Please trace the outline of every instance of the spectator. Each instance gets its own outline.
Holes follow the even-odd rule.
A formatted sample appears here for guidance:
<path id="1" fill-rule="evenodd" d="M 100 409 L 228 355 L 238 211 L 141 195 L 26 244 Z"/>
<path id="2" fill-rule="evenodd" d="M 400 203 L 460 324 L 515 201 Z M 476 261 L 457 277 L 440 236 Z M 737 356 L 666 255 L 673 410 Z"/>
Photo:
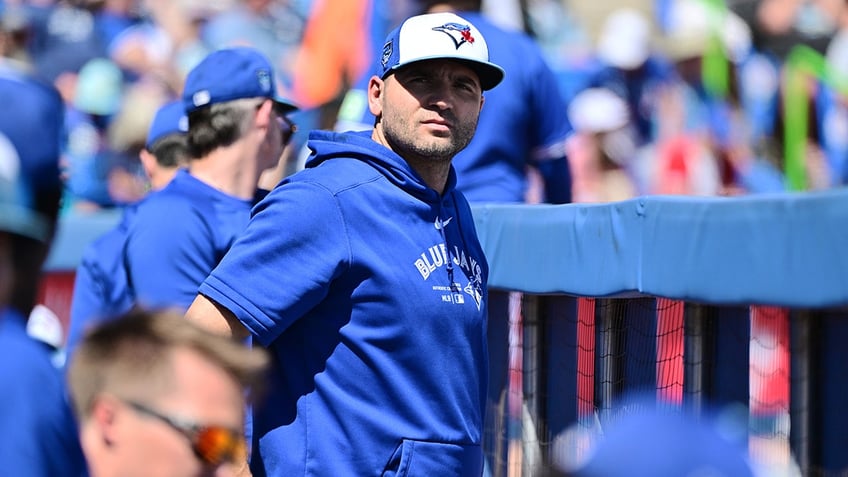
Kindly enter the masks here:
<path id="1" fill-rule="evenodd" d="M 267 57 L 274 68 L 280 94 L 293 99 L 303 108 L 304 102 L 293 94 L 293 83 L 296 70 L 295 62 L 302 42 L 311 4 L 328 3 L 299 0 L 236 0 L 228 3 L 227 7 L 209 16 L 201 30 L 201 38 L 212 49 L 247 46 L 255 48 Z M 301 127 L 292 140 L 291 147 L 286 148 L 285 156 L 277 169 L 266 171 L 259 183 L 261 187 L 270 189 L 283 177 L 289 175 L 298 168 L 297 154 L 305 143 L 307 132 L 316 126 L 319 114 L 316 110 L 300 109 L 290 115 Z M 318 76 L 310 75 L 307 81 L 319 82 Z"/>
<path id="2" fill-rule="evenodd" d="M 4 474 L 40 477 L 69 476 L 78 477 L 84 470 L 84 462 L 59 371 L 51 362 L 51 352 L 47 346 L 27 335 L 26 322 L 35 305 L 43 266 L 54 237 L 62 188 L 59 172 L 60 141 L 62 132 L 63 108 L 61 97 L 56 90 L 0 64 L 0 102 L 9 113 L 0 115 L 0 349 L 4 355 L 0 359 L 0 400 L 4 408 L 0 415 L 0 456 Z"/>
<path id="3" fill-rule="evenodd" d="M 211 15 L 202 27 L 201 36 L 205 43 L 214 49 L 218 49 L 237 46 L 247 46 L 254 47 L 266 56 L 274 68 L 283 93 L 288 97 L 291 86 L 295 56 L 302 39 L 308 12 L 299 9 L 296 0 L 234 0 L 224 9 Z"/>
<path id="4" fill-rule="evenodd" d="M 123 69 L 130 81 L 155 80 L 167 86 L 174 95 L 181 91 L 186 74 L 206 56 L 210 50 L 202 40 L 200 31 L 205 12 L 192 9 L 187 1 L 144 0 L 146 18 L 125 28 L 116 35 L 109 44 L 109 57 Z"/>
<path id="5" fill-rule="evenodd" d="M 124 261 L 123 249 L 130 222 L 134 214 L 135 205 L 125 207 L 120 223 L 87 246 L 76 272 L 72 299 L 68 337 L 65 348 L 69 356 L 88 327 L 98 321 L 115 317 L 130 310 L 133 304 L 133 295 L 129 287 Z M 178 100 L 164 104 L 157 112 L 150 126 L 145 147 L 140 153 L 140 158 L 153 190 L 159 190 L 169 183 L 180 167 L 186 165 L 188 158 L 186 135 L 188 124 L 182 101 Z"/>
<path id="6" fill-rule="evenodd" d="M 92 477 L 234 475 L 245 449 L 243 436 L 245 396 L 242 389 L 257 385 L 268 360 L 265 354 L 209 333 L 187 322 L 179 313 L 155 312 L 136 311 L 101 324 L 86 334 L 68 371 L 68 382 L 76 414 L 80 422 L 80 438 Z"/>
<path id="7" fill-rule="evenodd" d="M 639 152 L 636 147 L 635 132 L 627 106 L 624 100 L 611 91 L 603 88 L 587 88 L 577 95 L 569 105 L 568 112 L 569 118 L 575 129 L 575 137 L 570 143 L 569 155 L 571 162 L 574 181 L 574 202 L 609 202 L 630 199 L 640 194 L 640 189 L 634 178 L 632 169 L 634 160 Z"/>
<path id="8" fill-rule="evenodd" d="M 189 120 L 187 139 L 190 158 L 187 169 L 180 170 L 168 185 L 142 202 L 137 208 L 128 230 L 124 253 L 129 282 L 137 304 L 144 306 L 188 308 L 197 292 L 197 287 L 214 267 L 246 226 L 252 206 L 260 195 L 257 186 L 261 173 L 276 166 L 291 136 L 293 126 L 285 116 L 296 108 L 276 95 L 273 69 L 265 57 L 253 48 L 241 47 L 219 50 L 210 54 L 188 74 L 182 98 Z"/>
<path id="9" fill-rule="evenodd" d="M 599 61 L 597 67 L 588 80 L 587 86 L 609 89 L 627 102 L 631 122 L 634 126 L 637 134 L 637 145 L 642 146 L 653 143 L 657 139 L 654 122 L 659 109 L 660 99 L 675 79 L 673 67 L 664 56 L 655 50 L 652 37 L 653 29 L 649 18 L 642 12 L 633 8 L 625 7 L 614 10 L 604 19 L 596 48 L 596 54 Z"/>
<path id="10" fill-rule="evenodd" d="M 504 70 L 490 62 L 485 38 L 469 21 L 451 13 L 411 16 L 389 35 L 383 47 L 382 73 L 371 78 L 368 101 L 376 122 L 372 132 L 310 132 L 309 146 L 313 153 L 305 169 L 284 180 L 257 205 L 246 230 L 202 285 L 186 317 L 218 332 L 240 338 L 251 336 L 255 342 L 271 349 L 280 367 L 272 377 L 266 405 L 256 406 L 253 420 L 254 452 L 250 467 L 258 475 L 290 475 L 308 472 L 317 475 L 480 475 L 483 469 L 482 438 L 486 399 L 488 362 L 486 330 L 488 266 L 479 243 L 469 205 L 457 188 L 451 158 L 471 141 L 486 92 L 501 82 Z"/>
<path id="11" fill-rule="evenodd" d="M 115 63 L 105 58 L 94 58 L 86 63 L 80 70 L 73 89 L 73 99 L 67 104 L 66 123 L 68 134 L 68 141 L 65 153 L 66 195 L 66 207 L 87 211 L 113 207 L 116 205 L 109 193 L 108 178 L 117 158 L 115 152 L 110 148 L 107 135 L 109 127 L 120 106 L 124 91 L 125 84 L 123 74 Z"/>
<path id="12" fill-rule="evenodd" d="M 837 28 L 837 15 L 830 8 L 834 6 L 841 8 L 840 2 L 811 1 L 807 0 L 731 0 L 727 2 L 728 8 L 741 18 L 752 30 L 752 41 L 755 48 L 783 62 L 792 49 L 801 43 L 821 53 L 825 52 L 826 48 Z"/>
<path id="13" fill-rule="evenodd" d="M 135 203 L 150 191 L 150 179 L 146 174 L 144 165 L 140 159 L 146 144 L 150 125 L 159 107 L 175 98 L 160 84 L 148 81 L 138 81 L 128 85 L 122 97 L 119 110 L 110 122 L 107 132 L 108 147 L 114 157 L 107 178 L 109 196 L 116 205 L 120 207 Z"/>
<path id="14" fill-rule="evenodd" d="M 69 88 L 68 83 L 74 83 L 76 75 L 87 62 L 95 58 L 107 57 L 106 47 L 96 27 L 94 3 L 86 0 L 57 0 L 53 2 L 26 2 L 26 10 L 30 23 L 32 36 L 29 45 L 37 77 L 55 84 L 68 102 L 69 97 L 64 90 Z"/>
<path id="15" fill-rule="evenodd" d="M 27 47 L 32 35 L 30 21 L 23 6 L 0 4 L 0 56 L 6 61 L 14 62 L 17 68 L 24 69 L 31 72 L 33 67 L 32 57 Z"/>

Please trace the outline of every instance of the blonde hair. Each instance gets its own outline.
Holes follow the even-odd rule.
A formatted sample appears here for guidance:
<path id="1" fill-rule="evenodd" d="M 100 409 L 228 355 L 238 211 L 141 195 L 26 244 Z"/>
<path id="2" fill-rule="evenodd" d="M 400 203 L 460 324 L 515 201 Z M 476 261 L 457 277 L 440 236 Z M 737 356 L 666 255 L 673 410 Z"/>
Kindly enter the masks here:
<path id="1" fill-rule="evenodd" d="M 173 386 L 172 354 L 175 349 L 189 349 L 195 351 L 224 370 L 241 385 L 255 394 L 268 364 L 268 354 L 262 349 L 252 348 L 226 337 L 213 334 L 188 321 L 176 311 L 152 311 L 134 310 L 116 319 L 102 323 L 88 332 L 71 357 L 67 377 L 71 398 L 77 418 L 81 420 L 88 417 L 98 396 L 104 393 L 137 398 L 152 397 L 165 393 Z"/>

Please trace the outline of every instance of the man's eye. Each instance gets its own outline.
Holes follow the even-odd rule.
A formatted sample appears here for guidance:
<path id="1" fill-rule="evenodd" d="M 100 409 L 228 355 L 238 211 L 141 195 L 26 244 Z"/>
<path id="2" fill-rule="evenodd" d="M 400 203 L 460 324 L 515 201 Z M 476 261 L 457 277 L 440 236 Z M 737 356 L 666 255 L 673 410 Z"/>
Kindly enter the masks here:
<path id="1" fill-rule="evenodd" d="M 464 82 L 460 82 L 456 83 L 455 87 L 460 90 L 468 92 L 476 92 L 476 85 L 472 82 L 462 81 Z"/>

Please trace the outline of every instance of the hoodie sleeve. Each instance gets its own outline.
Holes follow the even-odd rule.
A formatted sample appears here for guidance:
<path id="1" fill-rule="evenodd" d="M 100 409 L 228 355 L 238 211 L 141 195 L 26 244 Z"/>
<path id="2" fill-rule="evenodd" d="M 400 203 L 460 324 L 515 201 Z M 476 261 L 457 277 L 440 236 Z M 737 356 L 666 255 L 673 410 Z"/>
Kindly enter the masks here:
<path id="1" fill-rule="evenodd" d="M 325 297 L 332 282 L 349 264 L 351 251 L 344 221 L 336 197 L 326 188 L 312 182 L 289 182 L 275 189 L 257 205 L 246 230 L 200 287 L 199 292 L 230 310 L 263 345 L 267 346 L 295 321 L 311 309 Z"/>

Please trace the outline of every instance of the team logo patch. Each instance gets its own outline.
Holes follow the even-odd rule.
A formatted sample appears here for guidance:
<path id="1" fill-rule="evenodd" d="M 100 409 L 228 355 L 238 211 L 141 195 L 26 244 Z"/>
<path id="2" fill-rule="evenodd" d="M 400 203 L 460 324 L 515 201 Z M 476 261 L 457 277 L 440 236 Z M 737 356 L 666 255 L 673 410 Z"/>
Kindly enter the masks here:
<path id="1" fill-rule="evenodd" d="M 440 26 L 432 28 L 432 30 L 442 32 L 448 35 L 453 41 L 457 50 L 462 44 L 467 43 L 472 44 L 476 41 L 471 34 L 470 26 L 460 23 L 450 22 Z"/>
<path id="2" fill-rule="evenodd" d="M 256 72 L 256 78 L 259 82 L 259 87 L 266 93 L 271 91 L 271 73 L 267 70 L 260 70 Z"/>
<path id="3" fill-rule="evenodd" d="M 381 64 L 384 70 L 385 69 L 392 54 L 393 50 L 392 41 L 390 40 L 385 43 L 382 51 L 381 60 Z"/>

